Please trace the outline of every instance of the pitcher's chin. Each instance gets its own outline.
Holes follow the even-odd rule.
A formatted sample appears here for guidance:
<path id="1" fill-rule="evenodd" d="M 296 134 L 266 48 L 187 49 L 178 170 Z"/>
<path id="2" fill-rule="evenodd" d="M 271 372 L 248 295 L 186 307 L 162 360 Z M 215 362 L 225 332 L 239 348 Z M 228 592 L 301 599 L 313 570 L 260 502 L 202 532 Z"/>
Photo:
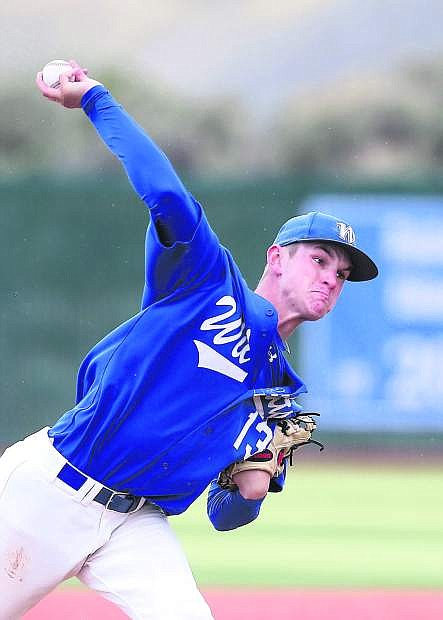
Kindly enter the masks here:
<path id="1" fill-rule="evenodd" d="M 317 301 L 311 305 L 310 312 L 309 311 L 310 316 L 306 320 L 312 321 L 316 321 L 322 318 L 328 314 L 330 310 L 329 304 L 323 302 Z"/>

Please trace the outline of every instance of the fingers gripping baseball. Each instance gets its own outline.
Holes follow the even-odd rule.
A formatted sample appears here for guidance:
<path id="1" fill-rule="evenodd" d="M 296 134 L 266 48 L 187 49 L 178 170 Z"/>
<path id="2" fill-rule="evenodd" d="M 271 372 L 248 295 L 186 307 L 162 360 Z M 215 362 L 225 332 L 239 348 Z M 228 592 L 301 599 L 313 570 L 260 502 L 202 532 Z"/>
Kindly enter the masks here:
<path id="1" fill-rule="evenodd" d="M 56 82 L 51 85 L 45 82 L 43 70 L 38 72 L 36 78 L 36 85 L 44 97 L 67 108 L 77 108 L 81 107 L 81 100 L 84 94 L 94 86 L 101 83 L 88 77 L 88 71 L 80 66 L 76 60 L 70 60 L 69 64 L 71 68 L 60 73 Z"/>
<path id="2" fill-rule="evenodd" d="M 312 413 L 291 418 L 280 420 L 276 423 L 272 440 L 265 450 L 256 454 L 244 461 L 233 463 L 219 474 L 218 483 L 223 489 L 236 490 L 237 486 L 233 478 L 240 472 L 255 470 L 265 471 L 272 477 L 277 476 L 283 471 L 285 459 L 292 456 L 292 452 L 301 446 L 311 443 L 318 445 L 323 449 L 323 445 L 316 441 L 312 440 L 312 434 L 317 427 L 313 416 L 320 414 Z"/>

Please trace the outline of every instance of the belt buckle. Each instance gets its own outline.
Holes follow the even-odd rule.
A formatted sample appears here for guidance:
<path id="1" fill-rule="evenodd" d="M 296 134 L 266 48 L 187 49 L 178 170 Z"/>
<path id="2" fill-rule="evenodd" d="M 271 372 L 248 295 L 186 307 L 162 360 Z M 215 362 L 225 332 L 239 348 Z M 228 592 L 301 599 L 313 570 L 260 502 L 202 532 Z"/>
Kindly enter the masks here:
<path id="1" fill-rule="evenodd" d="M 122 492 L 117 492 L 113 491 L 105 505 L 105 509 L 109 510 L 113 510 L 110 506 L 115 496 L 127 497 L 130 494 Z M 130 514 L 135 512 L 144 504 L 140 503 L 146 498 L 140 497 L 137 502 L 135 508 L 132 509 L 122 514 Z M 116 512 L 120 512 L 118 511 L 114 510 Z"/>

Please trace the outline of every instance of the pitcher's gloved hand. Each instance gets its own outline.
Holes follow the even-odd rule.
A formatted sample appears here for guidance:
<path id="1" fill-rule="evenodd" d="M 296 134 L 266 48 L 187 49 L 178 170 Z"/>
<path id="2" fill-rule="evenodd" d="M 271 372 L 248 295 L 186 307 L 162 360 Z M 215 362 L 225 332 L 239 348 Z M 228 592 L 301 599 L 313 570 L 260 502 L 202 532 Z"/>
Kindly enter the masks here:
<path id="1" fill-rule="evenodd" d="M 295 417 L 278 420 L 275 426 L 273 438 L 268 446 L 264 451 L 257 453 L 243 461 L 233 463 L 219 474 L 218 483 L 223 489 L 236 490 L 237 486 L 232 477 L 239 472 L 254 469 L 266 471 L 272 477 L 277 476 L 283 471 L 285 459 L 296 449 L 306 444 L 313 443 L 320 446 L 320 450 L 323 450 L 323 445 L 311 439 L 312 433 L 316 428 L 316 424 L 312 416 L 320 414 L 310 412 Z"/>

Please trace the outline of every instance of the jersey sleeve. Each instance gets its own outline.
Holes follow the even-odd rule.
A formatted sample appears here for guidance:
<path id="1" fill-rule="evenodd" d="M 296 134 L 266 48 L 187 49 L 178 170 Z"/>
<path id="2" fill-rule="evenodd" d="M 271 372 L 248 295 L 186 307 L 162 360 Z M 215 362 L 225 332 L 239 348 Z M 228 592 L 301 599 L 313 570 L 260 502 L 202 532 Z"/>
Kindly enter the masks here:
<path id="1" fill-rule="evenodd" d="M 91 88 L 82 98 L 82 107 L 103 141 L 122 164 L 133 188 L 149 209 L 151 218 L 146 237 L 145 284 L 154 289 L 161 273 L 161 280 L 169 284 L 162 289 L 169 290 L 190 275 L 193 275 L 193 267 L 201 270 L 204 264 L 194 251 L 190 249 L 204 243 L 214 259 L 219 249 L 218 239 L 211 229 L 198 203 L 186 189 L 166 156 L 124 109 L 102 85 Z M 176 263 L 186 257 L 186 264 L 183 269 Z M 153 286 L 151 279 L 154 275 L 156 282 Z M 155 261 L 159 261 L 162 265 L 154 266 Z M 144 299 L 148 296 L 145 288 Z M 192 257 L 196 261 L 191 264 Z"/>
<path id="2" fill-rule="evenodd" d="M 207 513 L 210 520 L 215 529 L 221 531 L 225 531 L 235 529 L 251 522 L 257 518 L 264 498 L 259 500 L 248 500 L 243 498 L 239 491 L 231 491 L 221 488 L 218 484 L 216 480 L 212 480 L 208 491 L 207 504 Z"/>
<path id="3" fill-rule="evenodd" d="M 192 238 L 188 241 L 177 241 L 171 246 L 165 246 L 162 242 L 155 226 L 150 223 L 147 230 L 145 244 L 145 284 L 142 299 L 142 309 L 175 291 L 201 286 L 205 281 L 220 280 L 225 278 L 224 252 L 216 235 L 207 221 L 204 211 L 199 206 L 199 219 Z"/>

